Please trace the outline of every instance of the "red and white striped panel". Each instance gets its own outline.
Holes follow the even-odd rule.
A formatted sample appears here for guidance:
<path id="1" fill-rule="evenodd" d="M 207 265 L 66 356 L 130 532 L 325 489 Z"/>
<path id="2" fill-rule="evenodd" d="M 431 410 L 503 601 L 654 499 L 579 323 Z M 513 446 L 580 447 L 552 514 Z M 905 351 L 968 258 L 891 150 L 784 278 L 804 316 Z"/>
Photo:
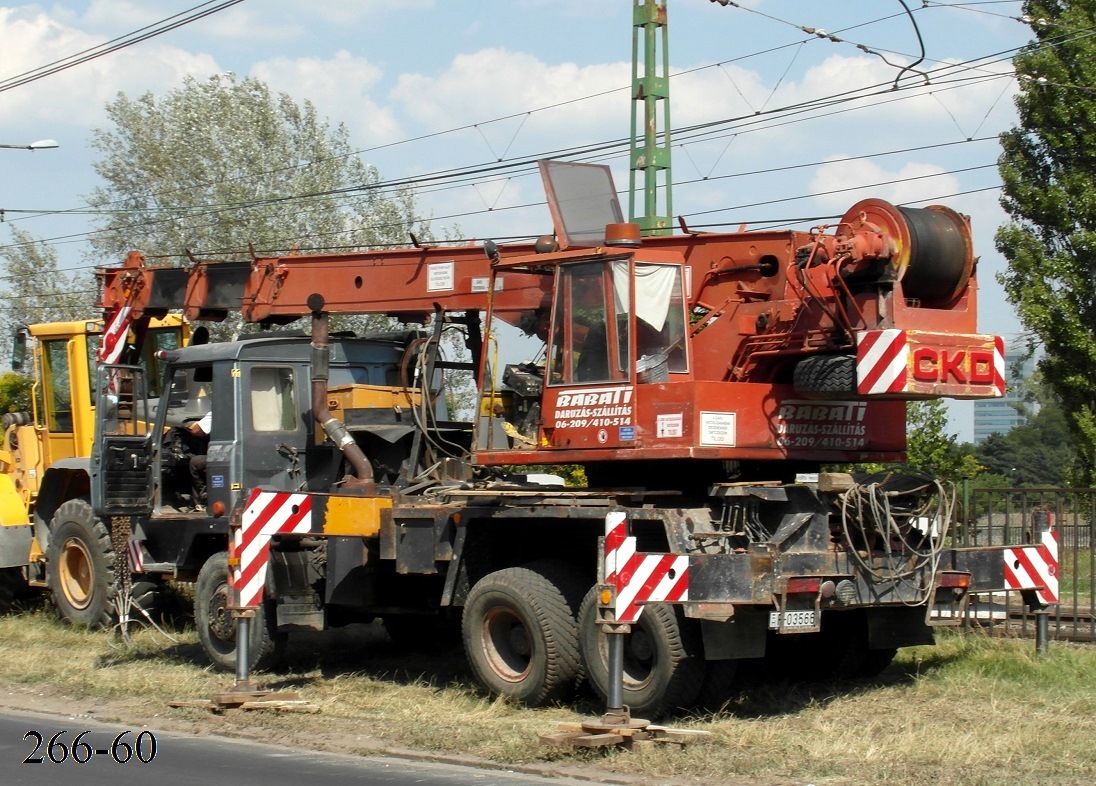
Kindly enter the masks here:
<path id="1" fill-rule="evenodd" d="M 112 315 L 105 328 L 98 354 L 99 363 L 111 364 L 117 362 L 125 346 L 125 339 L 132 322 L 131 316 L 132 310 L 128 305 L 121 308 Z"/>
<path id="2" fill-rule="evenodd" d="M 131 537 L 127 541 L 127 556 L 130 573 L 141 573 L 144 571 L 142 541 Z"/>
<path id="3" fill-rule="evenodd" d="M 636 539 L 629 534 L 624 512 L 612 512 L 606 515 L 604 582 L 614 586 L 616 596 L 614 614 L 617 622 L 635 622 L 643 612 L 643 603 L 665 601 L 688 601 L 689 561 L 686 555 L 637 554 Z"/>
<path id="4" fill-rule="evenodd" d="M 876 395 L 888 393 L 900 393 L 906 389 L 909 364 L 909 348 L 906 331 L 897 329 L 878 330 L 857 333 L 857 369 L 858 393 L 865 395 Z"/>
<path id="5" fill-rule="evenodd" d="M 230 585 L 237 593 L 238 605 L 245 607 L 256 607 L 261 603 L 267 568 L 271 536 L 279 534 L 311 532 L 312 526 L 312 497 L 307 494 L 253 490 L 243 512 L 241 526 L 234 534 L 231 556 L 238 558 L 238 564 L 230 568 Z"/>
<path id="6" fill-rule="evenodd" d="M 1037 595 L 1041 603 L 1048 605 L 1057 603 L 1059 599 L 1059 558 L 1057 533 L 1052 530 L 1043 532 L 1040 544 L 1007 549 L 1004 553 L 1006 586 L 1010 589 L 1038 589 Z"/>
<path id="7" fill-rule="evenodd" d="M 911 399 L 943 396 L 972 399 L 1003 397 L 1005 390 L 1004 338 L 1000 336 L 930 332 L 914 330 L 888 329 L 857 332 L 856 366 L 857 390 L 860 395 Z"/>

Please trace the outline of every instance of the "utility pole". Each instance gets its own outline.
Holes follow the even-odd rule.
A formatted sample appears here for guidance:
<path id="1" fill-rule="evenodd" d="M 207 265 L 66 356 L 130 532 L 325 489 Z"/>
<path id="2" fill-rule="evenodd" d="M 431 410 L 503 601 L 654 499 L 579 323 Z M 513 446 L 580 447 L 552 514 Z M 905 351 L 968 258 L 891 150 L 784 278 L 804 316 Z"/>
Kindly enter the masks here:
<path id="1" fill-rule="evenodd" d="M 633 0 L 632 101 L 630 164 L 629 220 L 638 224 L 645 235 L 669 234 L 672 211 L 668 30 L 666 4 L 645 0 Z M 642 215 L 637 215 L 637 175 L 641 175 L 643 196 Z"/>

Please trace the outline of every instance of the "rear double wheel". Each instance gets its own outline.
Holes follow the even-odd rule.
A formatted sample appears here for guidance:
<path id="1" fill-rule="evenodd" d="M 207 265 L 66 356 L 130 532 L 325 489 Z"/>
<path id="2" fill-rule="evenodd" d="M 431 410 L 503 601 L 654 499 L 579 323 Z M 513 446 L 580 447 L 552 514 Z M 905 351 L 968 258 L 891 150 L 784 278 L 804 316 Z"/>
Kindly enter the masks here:
<path id="1" fill-rule="evenodd" d="M 542 706 L 568 698 L 581 674 L 576 612 L 584 587 L 578 576 L 562 563 L 547 561 L 499 570 L 480 579 L 469 592 L 462 618 L 462 638 L 469 663 L 480 682 L 492 693 L 532 707 Z"/>
<path id="2" fill-rule="evenodd" d="M 706 671 L 699 634 L 692 620 L 686 619 L 679 608 L 668 604 L 654 603 L 645 606 L 641 616 L 624 635 L 623 702 L 637 717 L 656 718 L 679 709 L 688 709 L 694 705 L 703 687 Z M 579 615 L 581 649 L 587 678 L 600 697 L 605 700 L 609 692 L 608 638 L 596 622 L 598 601 L 596 587 L 584 598 Z"/>
<path id="3" fill-rule="evenodd" d="M 199 640 L 210 661 L 223 670 L 232 671 L 236 669 L 237 649 L 237 621 L 230 610 L 232 606 L 227 552 L 219 552 L 208 559 L 200 571 L 195 588 L 194 616 Z M 276 632 L 273 610 L 269 601 L 264 600 L 259 606 L 249 624 L 248 650 L 249 670 L 265 670 L 277 663 L 283 653 L 287 639 L 286 634 Z"/>

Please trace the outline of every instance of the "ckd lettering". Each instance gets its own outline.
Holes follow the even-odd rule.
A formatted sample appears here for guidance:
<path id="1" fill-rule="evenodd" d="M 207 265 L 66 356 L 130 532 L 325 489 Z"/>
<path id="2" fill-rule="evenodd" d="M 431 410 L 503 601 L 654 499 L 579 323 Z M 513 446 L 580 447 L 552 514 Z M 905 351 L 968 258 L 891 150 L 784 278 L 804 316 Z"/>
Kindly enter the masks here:
<path id="1" fill-rule="evenodd" d="M 946 383 L 952 381 L 967 384 L 992 384 L 994 380 L 994 356 L 992 351 L 983 349 L 953 350 L 920 347 L 913 352 L 913 366 L 912 375 L 917 381 Z"/>

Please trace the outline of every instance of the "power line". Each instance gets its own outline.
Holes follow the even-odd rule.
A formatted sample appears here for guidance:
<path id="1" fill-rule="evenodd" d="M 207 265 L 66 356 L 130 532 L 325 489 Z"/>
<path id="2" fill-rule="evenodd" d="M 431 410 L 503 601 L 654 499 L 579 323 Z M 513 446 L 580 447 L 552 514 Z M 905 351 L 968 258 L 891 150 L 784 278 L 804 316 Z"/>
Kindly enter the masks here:
<path id="1" fill-rule="evenodd" d="M 378 184 L 371 184 L 367 186 L 353 185 L 331 191 L 312 194 L 291 195 L 264 200 L 256 200 L 223 207 L 205 205 L 197 208 L 197 215 L 211 215 L 233 209 L 244 209 L 248 207 L 277 202 L 284 203 L 291 203 L 344 194 L 352 195 L 367 190 L 386 188 L 409 187 L 419 185 L 426 187 L 428 193 L 443 188 L 453 188 L 462 180 L 466 182 L 474 182 L 477 177 L 500 175 L 508 171 L 512 173 L 516 170 L 520 174 L 510 176 L 524 176 L 525 172 L 531 171 L 531 163 L 535 158 L 528 158 L 520 160 L 511 160 L 496 167 L 478 166 L 426 174 Z M 802 117 L 762 126 L 760 121 L 753 117 L 730 118 L 711 124 L 675 131 L 680 137 L 685 135 L 687 140 L 698 140 L 702 138 L 717 138 L 711 130 L 737 122 L 742 122 L 755 127 L 736 131 L 740 133 L 769 129 L 777 126 L 812 119 L 832 113 Z M 856 89 L 859 95 L 814 99 L 765 113 L 774 117 L 779 113 L 790 115 L 794 112 L 816 112 L 825 105 L 821 102 L 828 101 L 832 103 L 861 100 L 872 96 L 863 92 L 871 87 L 881 89 L 887 82 L 879 85 Z M 537 158 L 560 153 L 570 154 L 574 156 L 591 158 L 597 156 L 602 158 L 624 143 L 622 139 L 583 148 L 571 148 L 544 154 L 538 154 Z M 949 64 L 940 70 L 944 72 L 961 67 L 970 68 L 969 63 L 976 63 L 986 58 L 979 58 L 963 64 Z M 177 214 L 184 208 L 157 208 L 162 212 L 170 211 Z M 64 239 L 91 236 L 93 232 L 68 236 Z M 438 183 L 436 190 L 427 184 Z M 473 215 L 486 210 L 459 215 Z M 919 84 L 907 89 L 921 88 Z M 570 101 L 586 100 L 584 97 Z M 697 136 L 688 137 L 691 132 Z M 516 117 L 517 113 L 508 117 Z M 132 226 L 140 227 L 139 223 Z M 131 211 L 116 211 L 122 213 Z M 481 178 L 478 182 L 484 182 Z"/>
<path id="2" fill-rule="evenodd" d="M 153 38 L 214 14 L 240 3 L 245 0 L 223 0 L 216 2 L 211 0 L 126 34 L 15 76 L 0 80 L 0 93 L 16 88 Z"/>

